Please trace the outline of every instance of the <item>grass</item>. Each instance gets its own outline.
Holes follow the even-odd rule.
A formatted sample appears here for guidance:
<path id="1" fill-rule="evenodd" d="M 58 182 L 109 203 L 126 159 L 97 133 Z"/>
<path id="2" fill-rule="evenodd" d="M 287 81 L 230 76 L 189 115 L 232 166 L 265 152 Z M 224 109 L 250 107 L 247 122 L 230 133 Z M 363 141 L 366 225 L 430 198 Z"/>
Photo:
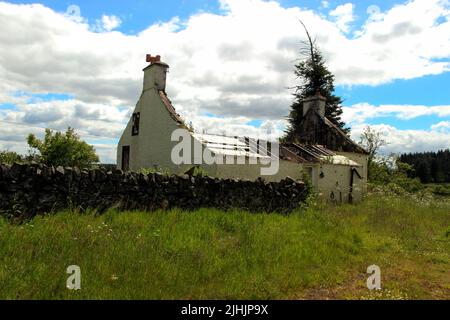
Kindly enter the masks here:
<path id="1" fill-rule="evenodd" d="M 69 211 L 50 216 L 39 217 L 20 225 L 11 224 L 5 220 L 0 220 L 0 299 L 328 299 L 450 299 L 450 202 L 442 200 L 438 202 L 415 200 L 398 196 L 381 196 L 374 194 L 361 204 L 339 206 L 315 205 L 305 211 L 299 211 L 287 216 L 275 214 L 251 214 L 239 211 L 227 212 L 209 209 L 187 212 L 178 211 L 145 213 L 141 212 L 110 212 L 98 217 L 93 212 L 85 214 Z M 382 290 L 375 292 L 366 289 L 366 269 L 371 263 L 380 266 L 382 274 Z M 81 291 L 66 290 L 66 267 L 77 264 L 81 269 Z"/>

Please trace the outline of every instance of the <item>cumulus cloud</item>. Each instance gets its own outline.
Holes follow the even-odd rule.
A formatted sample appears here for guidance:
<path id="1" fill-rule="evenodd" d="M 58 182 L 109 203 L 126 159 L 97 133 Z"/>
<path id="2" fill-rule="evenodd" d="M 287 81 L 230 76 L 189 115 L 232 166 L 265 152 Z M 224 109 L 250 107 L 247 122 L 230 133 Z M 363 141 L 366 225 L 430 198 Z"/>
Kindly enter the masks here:
<path id="1" fill-rule="evenodd" d="M 450 41 L 449 3 L 445 0 L 411 0 L 376 15 L 377 19 L 369 19 L 352 37 L 345 34 L 353 17 L 354 6 L 349 2 L 331 11 L 328 17 L 311 10 L 295 7 L 286 8 L 274 1 L 250 0 L 220 0 L 222 12 L 218 14 L 203 12 L 195 14 L 183 21 L 176 17 L 168 21 L 156 23 L 135 35 L 127 35 L 115 30 L 120 26 L 120 18 L 113 16 L 104 16 L 99 19 L 100 32 L 95 32 L 85 19 L 77 15 L 77 11 L 60 13 L 40 4 L 18 5 L 0 2 L 0 102 L 17 104 L 17 110 L 1 111 L 0 118 L 24 122 L 34 125 L 62 127 L 70 124 L 89 135 L 99 132 L 103 135 L 118 138 L 130 111 L 138 99 L 142 88 L 142 70 L 146 53 L 160 54 L 171 67 L 168 79 L 167 90 L 178 112 L 197 127 L 210 127 L 211 122 L 221 128 L 241 128 L 243 132 L 252 132 L 253 128 L 245 123 L 258 118 L 278 132 L 282 131 L 292 97 L 289 90 L 296 82 L 293 70 L 304 35 L 298 20 L 305 22 L 329 61 L 330 70 L 335 74 L 337 85 L 377 85 L 399 79 L 408 79 L 449 71 Z M 25 95 L 14 95 L 18 91 L 28 93 L 68 93 L 73 98 L 69 102 L 30 104 Z M 391 112 L 361 105 L 347 108 L 344 114 L 353 119 L 353 114 L 362 124 L 370 113 Z M 204 113 L 211 113 L 219 117 L 206 119 Z M 417 112 L 427 113 L 416 106 Z"/>
<path id="2" fill-rule="evenodd" d="M 431 128 L 433 131 L 437 131 L 445 133 L 450 133 L 450 121 L 442 121 L 436 124 L 431 126 Z"/>
<path id="3" fill-rule="evenodd" d="M 121 25 L 122 22 L 120 18 L 116 16 L 112 15 L 108 16 L 109 15 L 104 15 L 100 18 L 102 19 L 97 20 L 93 30 L 97 32 L 104 32 L 104 31 L 108 32 L 113 30 L 117 28 Z"/>
<path id="4" fill-rule="evenodd" d="M 366 103 L 362 103 L 349 106 L 343 107 L 344 114 L 343 115 L 343 120 L 350 124 L 354 124 L 363 123 L 369 119 L 376 118 L 391 117 L 395 117 L 402 120 L 408 120 L 424 116 L 450 117 L 450 105 L 435 106 L 413 105 L 384 105 L 376 106 Z"/>
<path id="5" fill-rule="evenodd" d="M 87 102 L 100 102 L 133 104 L 140 91 L 141 69 L 144 65 L 143 56 L 150 51 L 161 54 L 164 60 L 172 66 L 169 84 L 175 102 L 184 85 L 203 95 L 205 85 L 192 83 L 197 76 L 213 74 L 218 80 L 212 87 L 218 91 L 242 77 L 260 78 L 281 94 L 289 96 L 288 88 L 295 80 L 291 73 L 304 35 L 298 22 L 299 17 L 306 23 L 329 59 L 330 69 L 335 73 L 338 84 L 379 84 L 398 79 L 405 79 L 443 72 L 449 68 L 448 62 L 437 62 L 433 59 L 450 57 L 450 47 L 448 39 L 450 22 L 437 23 L 440 17 L 447 14 L 448 6 L 444 0 L 417 0 L 398 5 L 385 13 L 382 21 L 368 21 L 364 26 L 359 37 L 348 38 L 340 32 L 342 25 L 341 21 L 328 20 L 313 11 L 295 7 L 285 8 L 273 1 L 247 0 L 221 0 L 224 14 L 198 13 L 183 21 L 175 18 L 167 22 L 156 23 L 136 35 L 126 35 L 119 32 L 96 33 L 91 31 L 87 23 L 74 21 L 61 14 L 41 5 L 16 5 L 0 2 L 0 21 L 2 28 L 0 35 L 2 90 L 19 90 L 35 92 L 68 92 Z M 353 10 L 353 4 L 347 3 L 330 12 L 335 17 L 349 17 Z M 115 16 L 102 16 L 102 26 L 107 30 L 111 30 L 121 21 Z"/>
<path id="6" fill-rule="evenodd" d="M 110 106 L 98 104 L 88 104 L 81 101 L 72 99 L 63 101 L 59 100 L 19 105 L 16 110 L 6 110 L 0 111 L 0 116 L 2 121 L 20 123 L 32 125 L 44 125 L 57 130 L 64 130 L 69 126 L 77 128 L 86 136 L 93 136 L 97 135 L 106 138 L 115 138 L 119 137 L 128 119 L 131 110 L 127 109 L 111 108 Z"/>
<path id="7" fill-rule="evenodd" d="M 399 154 L 404 153 L 433 151 L 445 149 L 450 149 L 450 132 L 445 132 L 438 130 L 400 130 L 390 125 L 382 124 L 377 125 L 370 125 L 374 130 L 381 133 L 384 139 L 388 144 L 379 151 L 385 155 L 393 153 Z M 359 124 L 352 127 L 352 136 L 357 142 L 361 134 L 366 126 L 366 124 Z"/>
<path id="8" fill-rule="evenodd" d="M 115 162 L 115 153 L 117 141 L 126 125 L 132 110 L 129 108 L 114 108 L 108 105 L 88 103 L 73 99 L 65 100 L 42 101 L 34 103 L 20 103 L 13 109 L 0 110 L 0 150 L 9 150 L 18 152 L 24 154 L 28 152 L 28 148 L 25 141 L 28 134 L 33 133 L 41 138 L 44 133 L 44 128 L 48 128 L 59 131 L 65 131 L 69 126 L 76 129 L 81 138 L 94 145 L 102 161 L 110 163 Z"/>
<path id="9" fill-rule="evenodd" d="M 12 125 L 8 125 L 4 122 L 0 122 L 0 150 L 14 151 L 24 155 L 29 153 L 30 149 L 26 142 L 26 138 L 31 132 L 41 139 L 43 138 L 45 132 L 44 128 L 31 125 L 23 125 L 19 123 L 9 123 Z M 78 129 L 77 133 L 79 133 L 82 139 L 93 145 L 102 162 L 107 163 L 116 163 L 116 145 L 105 139 L 87 134 L 85 130 L 80 132 Z M 65 131 L 67 127 L 59 129 Z"/>
<path id="10" fill-rule="evenodd" d="M 404 130 L 398 129 L 391 125 L 381 123 L 374 125 L 370 125 L 373 129 L 381 133 L 388 144 L 381 151 L 386 155 L 393 153 L 405 153 L 412 152 L 433 151 L 450 148 L 450 121 L 441 121 L 431 126 L 428 130 Z M 384 105 L 376 106 L 365 103 L 348 106 L 343 108 L 343 120 L 347 122 L 352 128 L 351 136 L 355 141 L 359 141 L 361 133 L 367 125 L 367 120 L 379 118 L 382 123 L 383 118 L 396 118 L 400 120 L 409 120 L 425 116 L 435 116 L 439 118 L 450 118 L 450 105 L 436 106 L 410 105 Z"/>
<path id="11" fill-rule="evenodd" d="M 340 5 L 330 12 L 329 15 L 334 18 L 336 22 L 336 26 L 343 32 L 346 33 L 349 31 L 350 27 L 350 23 L 354 21 L 355 17 L 353 11 L 355 6 L 351 3 L 345 3 L 347 4 Z"/>

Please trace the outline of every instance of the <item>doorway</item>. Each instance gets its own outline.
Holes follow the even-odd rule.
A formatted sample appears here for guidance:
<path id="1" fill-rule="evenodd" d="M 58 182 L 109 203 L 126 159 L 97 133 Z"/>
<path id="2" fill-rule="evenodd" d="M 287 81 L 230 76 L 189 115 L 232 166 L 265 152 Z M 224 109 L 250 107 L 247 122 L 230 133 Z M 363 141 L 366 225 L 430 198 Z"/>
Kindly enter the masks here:
<path id="1" fill-rule="evenodd" d="M 124 171 L 128 171 L 129 169 L 130 150 L 130 146 L 123 146 L 122 149 L 122 168 L 120 168 Z"/>

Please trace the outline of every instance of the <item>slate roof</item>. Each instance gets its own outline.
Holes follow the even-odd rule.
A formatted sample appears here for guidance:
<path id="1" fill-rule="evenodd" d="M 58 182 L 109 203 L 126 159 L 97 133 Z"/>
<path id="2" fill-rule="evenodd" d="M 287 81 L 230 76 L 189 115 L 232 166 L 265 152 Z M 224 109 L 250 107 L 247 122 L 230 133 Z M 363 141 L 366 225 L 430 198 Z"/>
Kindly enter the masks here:
<path id="1" fill-rule="evenodd" d="M 173 120 L 180 124 L 184 124 L 184 121 L 183 121 L 178 113 L 176 113 L 175 109 L 172 104 L 170 100 L 167 96 L 165 92 L 161 90 L 159 90 L 159 94 L 162 101 L 169 113 Z"/>

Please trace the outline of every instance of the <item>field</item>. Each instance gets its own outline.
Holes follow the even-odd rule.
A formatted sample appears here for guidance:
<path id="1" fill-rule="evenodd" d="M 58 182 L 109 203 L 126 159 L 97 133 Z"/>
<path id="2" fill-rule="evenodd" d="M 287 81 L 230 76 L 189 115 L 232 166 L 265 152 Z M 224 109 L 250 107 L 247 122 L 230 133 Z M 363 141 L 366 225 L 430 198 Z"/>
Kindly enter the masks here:
<path id="1" fill-rule="evenodd" d="M 312 204 L 309 209 L 300 210 L 290 215 L 268 214 L 253 214 L 237 211 L 231 212 L 209 209 L 187 212 L 178 211 L 145 213 L 141 212 L 109 212 L 101 216 L 92 213 L 81 214 L 74 210 L 37 218 L 19 226 L 0 219 L 0 299 L 450 299 L 450 201 L 443 199 L 436 201 L 421 197 L 386 195 L 374 192 L 362 204 L 337 206 Z M 77 264 L 81 269 L 81 290 L 75 291 L 66 289 L 66 267 Z M 381 291 L 371 291 L 366 288 L 367 266 L 377 264 L 381 269 Z"/>

